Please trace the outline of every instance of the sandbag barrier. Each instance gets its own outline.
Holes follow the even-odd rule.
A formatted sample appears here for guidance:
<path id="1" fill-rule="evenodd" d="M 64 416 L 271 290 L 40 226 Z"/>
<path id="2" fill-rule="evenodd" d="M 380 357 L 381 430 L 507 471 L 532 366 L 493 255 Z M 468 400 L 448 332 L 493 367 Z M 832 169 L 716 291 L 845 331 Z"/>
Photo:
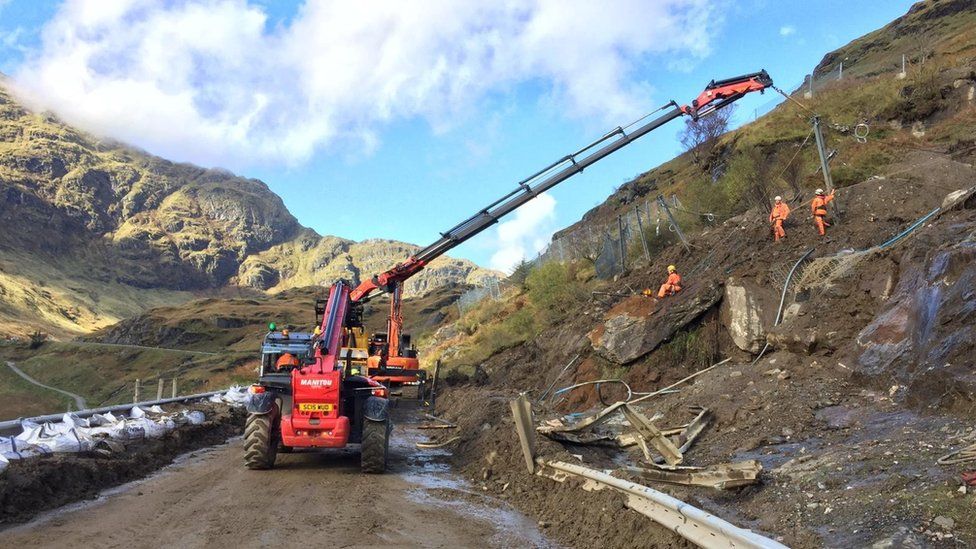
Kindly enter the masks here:
<path id="1" fill-rule="evenodd" d="M 0 473 L 6 469 L 10 460 L 27 458 L 55 453 L 72 453 L 93 451 L 104 445 L 111 452 L 118 442 L 157 438 L 182 425 L 199 425 L 205 421 L 204 412 L 185 410 L 166 413 L 159 404 L 202 400 L 233 405 L 243 405 L 248 396 L 246 389 L 241 387 L 233 387 L 226 390 L 139 403 L 132 405 L 122 405 L 63 414 L 16 420 L 0 424 L 0 430 L 20 426 L 21 432 L 14 436 L 0 438 Z"/>

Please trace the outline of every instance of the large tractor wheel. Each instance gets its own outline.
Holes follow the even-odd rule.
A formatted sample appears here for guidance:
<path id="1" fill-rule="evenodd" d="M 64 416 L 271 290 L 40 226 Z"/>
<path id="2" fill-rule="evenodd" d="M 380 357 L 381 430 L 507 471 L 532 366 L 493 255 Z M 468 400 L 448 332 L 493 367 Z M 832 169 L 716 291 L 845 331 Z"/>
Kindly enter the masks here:
<path id="1" fill-rule="evenodd" d="M 252 470 L 273 468 L 280 441 L 278 430 L 274 428 L 272 414 L 250 414 L 246 421 L 244 436 L 245 459 L 245 465 Z"/>
<path id="2" fill-rule="evenodd" d="M 363 473 L 380 474 L 386 471 L 389 449 L 389 435 L 391 428 L 389 419 L 382 421 L 375 421 L 364 419 L 361 449 L 361 469 Z"/>

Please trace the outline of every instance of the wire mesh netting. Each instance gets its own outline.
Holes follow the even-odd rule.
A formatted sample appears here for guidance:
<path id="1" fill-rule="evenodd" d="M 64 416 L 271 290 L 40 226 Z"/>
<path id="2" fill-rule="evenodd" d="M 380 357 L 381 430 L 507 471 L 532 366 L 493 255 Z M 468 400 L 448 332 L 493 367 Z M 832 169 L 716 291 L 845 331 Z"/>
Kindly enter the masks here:
<path id="1" fill-rule="evenodd" d="M 851 273 L 857 265 L 879 251 L 876 247 L 867 250 L 843 252 L 834 256 L 818 258 L 807 263 L 797 278 L 796 291 L 826 288 L 837 280 Z"/>

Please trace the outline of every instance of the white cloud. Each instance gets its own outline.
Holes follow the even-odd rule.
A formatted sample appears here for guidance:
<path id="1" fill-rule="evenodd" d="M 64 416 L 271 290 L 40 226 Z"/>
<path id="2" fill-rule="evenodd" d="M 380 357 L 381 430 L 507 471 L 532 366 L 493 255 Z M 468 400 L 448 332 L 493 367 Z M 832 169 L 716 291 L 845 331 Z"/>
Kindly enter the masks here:
<path id="1" fill-rule="evenodd" d="M 781 36 L 786 37 L 790 36 L 796 33 L 796 28 L 791 25 L 780 26 L 779 33 Z"/>
<path id="2" fill-rule="evenodd" d="M 516 211 L 510 219 L 500 223 L 497 229 L 497 250 L 490 259 L 490 267 L 507 273 L 523 259 L 531 259 L 546 247 L 554 231 L 555 211 L 556 201 L 550 194 L 541 194 Z"/>
<path id="3" fill-rule="evenodd" d="M 379 0 L 372 2 L 307 0 L 287 23 L 270 25 L 264 6 L 244 0 L 188 0 L 169 2 L 150 0 L 66 0 L 43 29 L 41 44 L 14 75 L 23 94 L 89 130 L 128 141 L 170 158 L 237 167 L 265 163 L 299 165 L 319 150 L 347 144 L 376 146 L 385 124 L 398 119 L 424 118 L 436 129 L 448 127 L 490 95 L 507 93 L 529 82 L 570 116 L 619 122 L 654 105 L 636 71 L 655 57 L 696 61 L 709 53 L 710 39 L 721 19 L 716 3 L 705 0 L 622 0 L 606 3 L 583 0 Z"/>

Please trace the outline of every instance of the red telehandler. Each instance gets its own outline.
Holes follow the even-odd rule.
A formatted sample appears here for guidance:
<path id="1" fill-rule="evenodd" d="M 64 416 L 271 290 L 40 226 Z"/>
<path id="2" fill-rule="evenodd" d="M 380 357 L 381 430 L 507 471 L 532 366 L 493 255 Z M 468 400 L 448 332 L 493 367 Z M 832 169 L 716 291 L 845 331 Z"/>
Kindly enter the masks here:
<path id="1" fill-rule="evenodd" d="M 342 280 L 332 285 L 327 299 L 316 302 L 316 333 L 301 333 L 270 330 L 263 343 L 259 382 L 251 386 L 245 435 L 245 465 L 253 470 L 273 467 L 278 451 L 288 452 L 296 448 L 340 448 L 350 444 L 361 444 L 361 469 L 368 473 L 380 473 L 386 470 L 389 438 L 392 427 L 389 412 L 389 390 L 383 383 L 421 381 L 425 378 L 412 349 L 407 349 L 401 331 L 400 301 L 403 283 L 436 258 L 483 231 L 530 200 L 659 127 L 684 115 L 699 119 L 755 91 L 762 92 L 773 84 L 766 71 L 713 82 L 689 105 L 681 106 L 672 101 L 668 112 L 628 133 L 620 127 L 585 148 L 565 157 L 519 183 L 517 188 L 442 234 L 439 239 L 412 257 L 352 289 Z M 390 293 L 391 301 L 386 338 L 372 338 L 366 373 L 352 363 L 362 345 L 364 304 L 376 291 Z"/>

